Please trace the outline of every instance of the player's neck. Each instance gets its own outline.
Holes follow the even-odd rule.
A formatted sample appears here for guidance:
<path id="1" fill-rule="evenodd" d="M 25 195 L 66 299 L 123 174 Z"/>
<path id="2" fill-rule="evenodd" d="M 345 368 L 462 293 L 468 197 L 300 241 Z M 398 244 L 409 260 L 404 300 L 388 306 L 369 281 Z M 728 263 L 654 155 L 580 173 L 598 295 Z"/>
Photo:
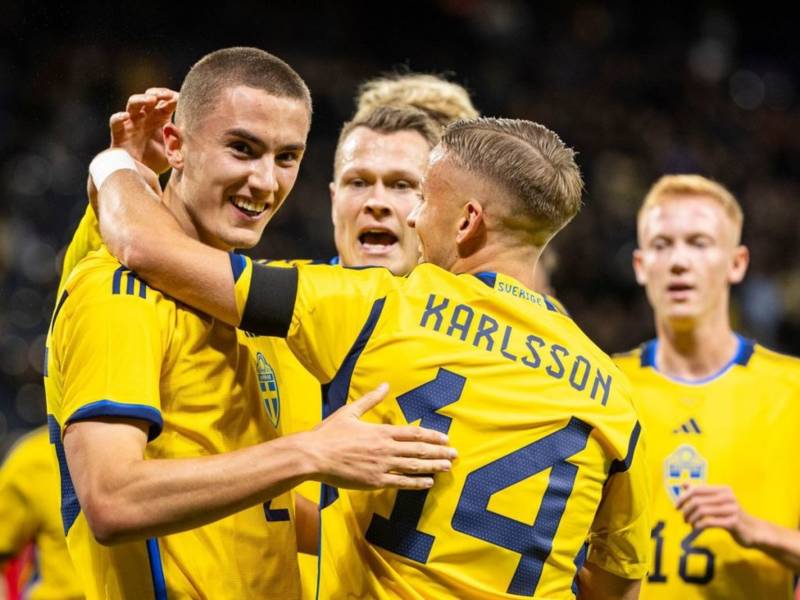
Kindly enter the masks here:
<path id="1" fill-rule="evenodd" d="M 532 246 L 526 246 L 514 247 L 509 245 L 495 244 L 487 244 L 472 254 L 462 257 L 458 257 L 455 264 L 450 270 L 456 273 L 496 272 L 513 278 L 532 290 L 535 289 L 534 269 L 541 252 L 539 248 Z"/>
<path id="2" fill-rule="evenodd" d="M 187 235 L 208 245 L 229 252 L 235 249 L 211 240 L 205 239 L 195 220 L 187 208 L 187 205 L 180 192 L 180 187 L 171 176 L 162 196 L 162 202 L 167 209 L 173 214 L 183 230 Z"/>
<path id="3" fill-rule="evenodd" d="M 736 354 L 739 344 L 738 338 L 731 329 L 726 311 L 725 314 L 697 323 L 690 327 L 675 327 L 664 321 L 657 322 L 658 348 L 656 355 L 656 364 L 659 370 L 669 376 L 683 379 L 698 380 L 714 375 L 724 368 Z"/>

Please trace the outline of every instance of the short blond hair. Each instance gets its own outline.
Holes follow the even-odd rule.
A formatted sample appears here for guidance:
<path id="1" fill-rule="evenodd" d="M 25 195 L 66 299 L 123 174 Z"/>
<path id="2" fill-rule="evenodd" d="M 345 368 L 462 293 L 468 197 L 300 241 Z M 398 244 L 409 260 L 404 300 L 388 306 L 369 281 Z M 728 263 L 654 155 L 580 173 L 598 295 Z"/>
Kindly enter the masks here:
<path id="1" fill-rule="evenodd" d="M 425 112 L 443 127 L 459 119 L 473 119 L 478 117 L 479 113 L 473 105 L 467 90 L 462 86 L 435 75 L 415 73 L 400 74 L 396 73 L 365 81 L 359 88 L 356 98 L 356 113 L 353 120 L 358 120 L 378 106 L 410 106 Z"/>
<path id="2" fill-rule="evenodd" d="M 542 246 L 577 214 L 582 204 L 583 181 L 573 150 L 565 145 L 557 134 L 538 123 L 516 119 L 482 118 L 469 121 L 459 121 L 447 127 L 442 138 L 441 146 L 460 166 L 492 182 L 499 188 L 508 192 L 514 204 L 511 208 L 515 217 L 523 217 L 529 224 L 526 228 L 533 237 L 536 244 Z"/>
<path id="3" fill-rule="evenodd" d="M 732 193 L 720 183 L 696 174 L 676 174 L 662 176 L 651 187 L 646 195 L 637 215 L 637 228 L 641 238 L 641 229 L 645 213 L 666 200 L 678 196 L 705 196 L 717 203 L 730 218 L 736 227 L 736 243 L 738 244 L 741 238 L 744 217 L 741 206 Z"/>

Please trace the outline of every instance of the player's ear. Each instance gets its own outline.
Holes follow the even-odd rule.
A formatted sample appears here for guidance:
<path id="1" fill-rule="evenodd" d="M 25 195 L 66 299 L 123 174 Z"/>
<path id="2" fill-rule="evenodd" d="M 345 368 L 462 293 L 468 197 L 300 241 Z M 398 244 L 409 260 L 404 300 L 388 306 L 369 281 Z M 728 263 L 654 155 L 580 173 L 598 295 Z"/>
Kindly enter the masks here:
<path id="1" fill-rule="evenodd" d="M 332 222 L 336 223 L 335 222 L 334 214 L 335 214 L 336 190 L 336 185 L 334 181 L 329 182 L 329 189 L 331 204 L 331 216 Z"/>
<path id="2" fill-rule="evenodd" d="M 482 205 L 474 199 L 470 199 L 463 206 L 460 212 L 456 237 L 456 241 L 462 255 L 469 254 L 485 240 L 486 234 L 484 219 L 484 211 Z"/>
<path id="3" fill-rule="evenodd" d="M 730 284 L 738 284 L 744 279 L 749 263 L 749 251 L 747 247 L 743 245 L 740 245 L 735 248 L 732 262 L 729 269 L 728 280 Z"/>
<path id="4" fill-rule="evenodd" d="M 645 285 L 647 280 L 645 271 L 643 267 L 643 254 L 641 250 L 637 248 L 633 251 L 632 260 L 633 269 L 635 274 L 636 280 L 639 285 Z"/>
<path id="5" fill-rule="evenodd" d="M 170 165 L 173 169 L 182 169 L 184 163 L 182 151 L 183 143 L 183 134 L 179 127 L 173 123 L 167 123 L 164 127 L 163 134 L 165 149 L 165 153 Z"/>

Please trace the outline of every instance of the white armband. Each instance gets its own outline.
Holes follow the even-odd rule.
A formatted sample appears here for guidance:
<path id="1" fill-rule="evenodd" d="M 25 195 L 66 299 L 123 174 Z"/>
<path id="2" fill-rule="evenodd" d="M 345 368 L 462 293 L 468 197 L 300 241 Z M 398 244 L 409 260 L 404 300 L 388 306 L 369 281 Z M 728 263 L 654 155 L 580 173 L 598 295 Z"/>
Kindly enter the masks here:
<path id="1" fill-rule="evenodd" d="M 105 180 L 113 173 L 119 170 L 128 169 L 135 171 L 137 170 L 135 161 L 126 150 L 116 148 L 103 152 L 94 158 L 90 164 L 89 170 L 95 186 L 99 190 Z"/>

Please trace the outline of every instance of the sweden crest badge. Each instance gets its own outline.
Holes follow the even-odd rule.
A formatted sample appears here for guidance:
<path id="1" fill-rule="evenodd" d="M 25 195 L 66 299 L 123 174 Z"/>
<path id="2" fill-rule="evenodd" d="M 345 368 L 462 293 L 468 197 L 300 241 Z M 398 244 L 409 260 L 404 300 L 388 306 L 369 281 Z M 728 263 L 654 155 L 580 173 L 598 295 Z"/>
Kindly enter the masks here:
<path id="1" fill-rule="evenodd" d="M 274 427 L 277 429 L 280 422 L 280 397 L 276 375 L 274 370 L 265 358 L 262 353 L 258 352 L 256 356 L 257 360 L 257 372 L 259 388 L 267 413 Z"/>
<path id="2" fill-rule="evenodd" d="M 685 483 L 694 484 L 705 483 L 707 479 L 707 461 L 698 453 L 694 447 L 688 444 L 683 444 L 665 459 L 664 466 L 664 482 L 666 490 L 672 501 L 676 502 Z"/>

